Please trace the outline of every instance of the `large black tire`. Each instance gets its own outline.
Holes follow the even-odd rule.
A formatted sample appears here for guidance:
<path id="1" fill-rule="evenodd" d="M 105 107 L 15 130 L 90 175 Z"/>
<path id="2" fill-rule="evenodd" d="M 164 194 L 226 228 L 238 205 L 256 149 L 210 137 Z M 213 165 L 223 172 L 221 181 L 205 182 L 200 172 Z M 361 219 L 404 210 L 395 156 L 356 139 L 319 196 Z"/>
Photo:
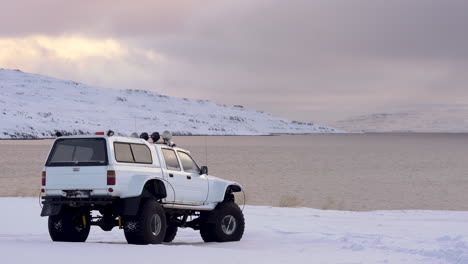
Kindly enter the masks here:
<path id="1" fill-rule="evenodd" d="M 50 236 L 53 241 L 62 242 L 85 242 L 89 234 L 90 230 L 90 217 L 91 217 L 89 212 L 82 212 L 75 210 L 65 209 L 58 215 L 53 216 L 49 216 L 48 221 L 48 227 Z M 85 220 L 83 222 L 83 215 Z"/>
<path id="2" fill-rule="evenodd" d="M 243 214 L 238 205 L 231 201 L 225 201 L 218 205 L 215 210 L 201 217 L 200 232 L 202 239 L 206 242 L 221 242 L 240 241 L 243 235 L 245 227 L 245 220 Z"/>
<path id="3" fill-rule="evenodd" d="M 163 242 L 164 242 L 168 243 L 173 241 L 175 239 L 178 229 L 178 227 L 177 226 L 169 225 L 167 227 L 165 236 Z"/>
<path id="4" fill-rule="evenodd" d="M 200 225 L 200 234 L 204 242 L 216 242 L 216 240 L 213 233 L 214 233 L 213 231 L 215 227 L 214 224 L 211 224 L 205 223 Z"/>
<path id="5" fill-rule="evenodd" d="M 140 245 L 151 244 L 158 244 L 162 243 L 166 232 L 166 216 L 163 208 L 156 200 L 146 200 L 141 206 L 137 216 L 129 217 L 125 217 L 123 222 L 124 228 L 124 232 L 126 239 L 129 244 L 136 244 Z"/>

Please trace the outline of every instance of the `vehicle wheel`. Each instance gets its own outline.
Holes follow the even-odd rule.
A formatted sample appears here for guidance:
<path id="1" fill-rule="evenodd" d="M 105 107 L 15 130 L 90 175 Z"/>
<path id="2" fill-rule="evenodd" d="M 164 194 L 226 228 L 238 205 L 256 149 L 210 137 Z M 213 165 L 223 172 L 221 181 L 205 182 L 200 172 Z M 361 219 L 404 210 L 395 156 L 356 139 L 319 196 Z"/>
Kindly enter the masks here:
<path id="1" fill-rule="evenodd" d="M 164 210 L 158 202 L 154 200 L 148 200 L 142 204 L 138 215 L 133 217 L 124 217 L 124 232 L 126 239 L 129 244 L 137 244 L 141 245 L 148 244 L 161 244 L 164 238 L 166 231 L 166 218 Z"/>
<path id="2" fill-rule="evenodd" d="M 173 241 L 176 236 L 178 229 L 178 227 L 177 226 L 169 225 L 167 227 L 165 236 L 163 242 L 167 242 L 168 243 Z"/>
<path id="3" fill-rule="evenodd" d="M 53 241 L 68 242 L 85 242 L 89 234 L 90 230 L 90 213 L 84 213 L 77 211 L 68 210 L 64 210 L 58 215 L 53 216 L 49 216 L 48 221 L 48 227 L 50 236 Z"/>
<path id="4" fill-rule="evenodd" d="M 200 229 L 200 234 L 204 242 L 215 242 L 216 240 L 213 233 L 214 233 L 213 230 L 215 229 L 215 225 L 213 224 L 201 224 Z"/>
<path id="5" fill-rule="evenodd" d="M 207 217 L 203 217 L 202 222 L 200 226 L 200 233 L 202 237 L 205 242 L 218 242 L 239 241 L 242 237 L 244 232 L 245 226 L 245 222 L 243 214 L 238 205 L 231 201 L 227 201 L 219 204 L 214 211 L 210 212 L 210 213 Z"/>

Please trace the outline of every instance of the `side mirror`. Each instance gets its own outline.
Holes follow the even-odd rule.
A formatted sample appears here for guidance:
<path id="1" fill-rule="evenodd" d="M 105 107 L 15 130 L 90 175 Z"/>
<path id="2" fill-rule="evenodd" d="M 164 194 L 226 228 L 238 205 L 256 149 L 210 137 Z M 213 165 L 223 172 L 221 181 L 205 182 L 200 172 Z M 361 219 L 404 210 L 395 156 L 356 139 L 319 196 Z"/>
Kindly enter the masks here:
<path id="1" fill-rule="evenodd" d="M 206 166 L 202 166 L 200 169 L 200 174 L 203 175 L 204 174 L 208 175 L 208 167 Z"/>

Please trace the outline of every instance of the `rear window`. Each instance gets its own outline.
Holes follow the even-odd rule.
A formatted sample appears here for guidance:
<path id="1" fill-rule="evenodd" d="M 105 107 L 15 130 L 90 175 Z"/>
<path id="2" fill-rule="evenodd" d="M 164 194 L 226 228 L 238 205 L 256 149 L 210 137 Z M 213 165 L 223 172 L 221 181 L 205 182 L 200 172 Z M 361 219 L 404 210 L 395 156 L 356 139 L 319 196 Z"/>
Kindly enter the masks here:
<path id="1" fill-rule="evenodd" d="M 153 163 L 151 153 L 149 148 L 145 145 L 141 144 L 125 143 L 115 142 L 114 145 L 115 157 L 116 161 L 120 162 L 129 163 L 136 163 L 151 164 Z"/>
<path id="2" fill-rule="evenodd" d="M 89 138 L 85 139 L 60 139 L 56 141 L 46 164 L 46 166 L 103 166 L 108 164 L 106 146 L 106 141 L 102 138 Z"/>

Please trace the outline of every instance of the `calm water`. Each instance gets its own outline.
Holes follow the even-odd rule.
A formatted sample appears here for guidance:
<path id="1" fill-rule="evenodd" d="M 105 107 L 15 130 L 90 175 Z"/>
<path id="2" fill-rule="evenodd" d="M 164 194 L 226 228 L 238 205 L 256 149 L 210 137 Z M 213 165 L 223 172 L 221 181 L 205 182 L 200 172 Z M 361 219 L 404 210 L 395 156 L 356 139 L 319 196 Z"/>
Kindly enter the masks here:
<path id="1" fill-rule="evenodd" d="M 189 149 L 199 164 L 209 166 L 210 174 L 240 182 L 246 189 L 247 204 L 253 204 L 284 206 L 303 206 L 328 209 L 363 210 L 388 209 L 425 209 L 468 210 L 468 135 L 464 134 L 352 134 L 324 135 L 245 137 L 174 137 L 178 146 Z M 29 196 L 38 194 L 41 168 L 51 141 L 0 141 L 0 196 Z"/>

